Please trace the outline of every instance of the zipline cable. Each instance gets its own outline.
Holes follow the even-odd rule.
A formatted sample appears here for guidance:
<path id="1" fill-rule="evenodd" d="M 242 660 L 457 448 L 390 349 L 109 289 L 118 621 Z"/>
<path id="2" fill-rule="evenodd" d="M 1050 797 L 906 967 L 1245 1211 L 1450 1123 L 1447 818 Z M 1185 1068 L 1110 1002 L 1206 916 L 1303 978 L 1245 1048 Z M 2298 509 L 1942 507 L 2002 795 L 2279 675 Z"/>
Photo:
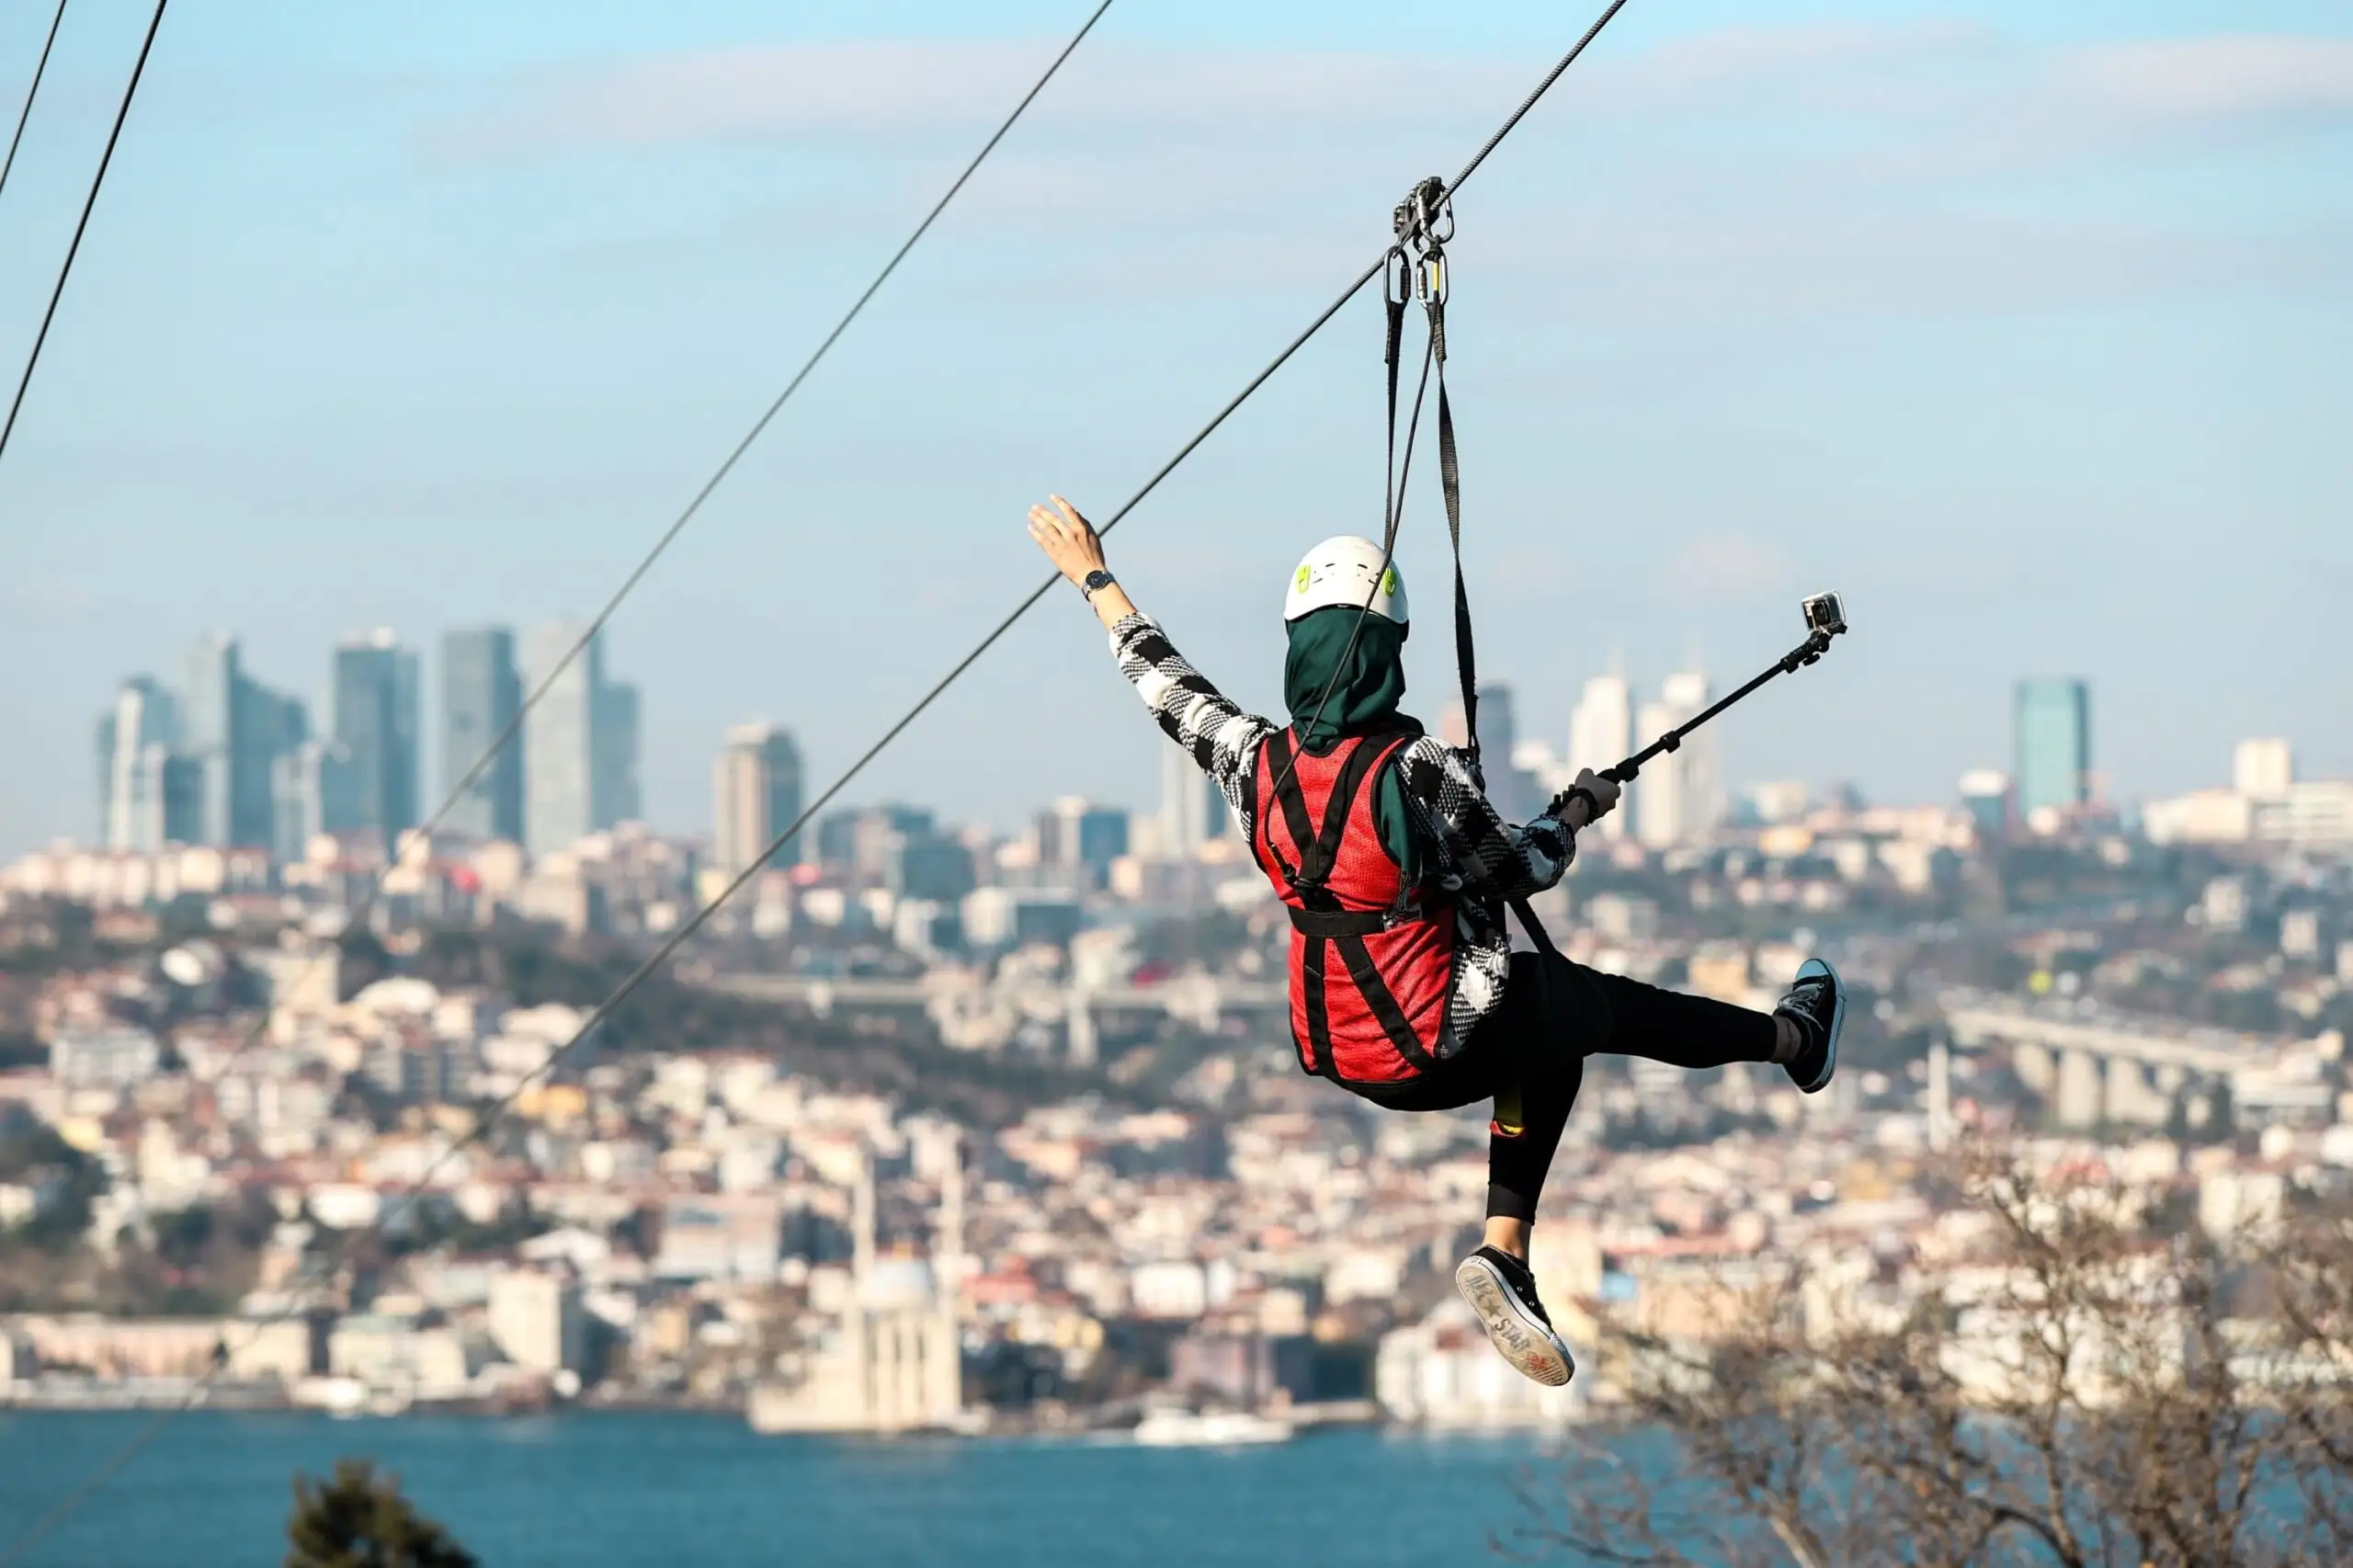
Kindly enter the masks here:
<path id="1" fill-rule="evenodd" d="M 765 849 L 665 938 L 590 1015 L 578 1030 L 476 1125 L 449 1153 L 478 1137 L 505 1106 L 556 1066 L 612 1014 L 626 998 L 706 924 L 855 778 L 1063 579 L 1055 573 L 1030 592 L 767 844 Z M 1385 269 L 1387 250 L 1359 274 L 1096 530 L 1100 537 L 1109 534 L 1369 283 Z M 1628 2 L 1614 0 L 1463 168 L 1447 189 L 1458 189 Z M 418 1193 L 449 1154 L 445 1153 L 412 1187 Z"/>
<path id="2" fill-rule="evenodd" d="M 426 840 L 458 806 L 565 670 L 581 653 L 728 475 L 1109 9 L 1114 0 L 1101 0 L 961 172 L 637 565 L 567 652 L 531 692 L 417 833 Z M 157 1438 L 174 1419 L 199 1402 L 229 1364 L 223 1358 L 199 1381 L 182 1402 L 165 1407 L 83 1483 L 0 1550 L 0 1568 L 14 1568 L 30 1548 L 45 1538 Z M 442 1153 L 394 1207 L 412 1206 L 443 1165 L 496 1122 L 518 1095 L 536 1083 L 594 1028 L 643 976 L 633 976 L 549 1062 L 482 1116 L 468 1134 Z M 358 929 L 382 892 L 383 877 L 373 879 L 346 920 L 345 931 Z M 256 1323 L 247 1343 L 297 1310 L 291 1306 Z"/>
<path id="3" fill-rule="evenodd" d="M 829 803 L 1062 580 L 1056 574 L 1038 585 L 767 844 L 767 848 L 673 932 L 595 1008 L 578 1030 L 504 1096 L 478 1117 L 472 1128 L 426 1166 L 397 1203 L 413 1207 L 449 1160 L 481 1138 L 518 1097 L 554 1070 L 644 982 L 700 929 Z M 1382 270 L 1388 256 L 1387 249 L 1362 271 L 1096 531 L 1107 536 Z M 228 1363 L 223 1356 L 182 1402 L 165 1410 L 88 1481 L 0 1552 L 0 1568 L 17 1568 L 25 1551 L 63 1521 L 199 1398 Z M 1456 188 L 1474 172 L 1628 2 L 1615 0 L 1479 150 L 1448 188 Z M 290 1307 L 256 1325 L 255 1334 L 292 1314 Z M 381 1218 L 369 1233 L 386 1226 Z"/>
<path id="4" fill-rule="evenodd" d="M 4 424 L 0 424 L 0 458 L 4 456 L 28 388 L 144 70 L 168 1 L 156 0 L 155 6 L 64 258 Z M 28 93 L 25 110 L 28 114 L 32 100 Z"/>
<path id="5" fill-rule="evenodd" d="M 6 185 L 19 147 L 62 22 L 68 0 L 59 0 L 21 108 L 5 159 L 0 161 L 0 193 L 5 193 Z"/>
<path id="6" fill-rule="evenodd" d="M 609 1016 L 626 997 L 700 929 L 732 896 L 742 889 L 863 770 L 1063 579 L 1058 573 L 1043 580 L 768 843 L 767 848 L 658 946 L 591 1015 L 580 1028 L 525 1085 L 548 1073 Z M 1386 267 L 1387 250 L 1350 283 L 1096 530 L 1105 537 L 1118 526 Z M 1471 159 L 1447 188 L 1450 193 L 1466 181 L 1628 2 L 1613 1 Z M 484 1118 L 468 1136 L 476 1136 L 490 1119 Z"/>
<path id="7" fill-rule="evenodd" d="M 547 1061 L 482 1117 L 414 1183 L 404 1201 L 414 1201 L 449 1157 L 482 1135 L 507 1106 L 552 1070 L 613 1014 L 633 991 L 663 965 L 852 781 L 1063 579 L 1057 574 L 1043 580 L 768 843 L 767 846 L 642 961 Z M 1113 530 L 1385 267 L 1386 251 L 1326 306 L 1096 530 L 1100 537 Z M 1479 151 L 1449 188 L 1459 187 L 1628 1 L 1613 0 L 1606 11 Z"/>
<path id="8" fill-rule="evenodd" d="M 1433 315 L 1433 328 L 1413 403 L 1402 463 L 1392 460 L 1386 468 L 1382 555 L 1365 600 L 1358 608 L 1346 645 L 1311 714 L 1306 732 L 1314 733 L 1359 641 L 1366 619 L 1392 562 L 1424 399 L 1432 366 L 1441 353 L 1442 331 Z M 1626 0 L 1615 0 L 1479 151 L 1443 191 L 1446 199 L 1474 171 L 1619 12 Z M 1398 312 L 1392 310 L 1387 350 L 1391 439 L 1393 448 L 1398 345 L 1396 338 Z M 1477 766 L 1475 720 L 1469 703 L 1465 704 L 1466 740 L 1475 770 Z M 1273 787 L 1279 792 L 1297 767 L 1302 751 L 1293 748 Z M 1383 257 L 1384 269 L 1392 256 L 1410 269 L 1402 244 Z M 1461 589 L 1458 538 L 1456 590 L 1459 602 Z M 1450 466 L 1450 439 L 1446 443 Z"/>
<path id="9" fill-rule="evenodd" d="M 618 587 L 559 661 L 551 667 L 419 832 L 428 837 L 519 732 L 529 715 L 600 632 L 626 599 L 725 480 L 843 335 L 1063 66 L 1114 1 L 1102 0 L 839 320 Z M 364 903 L 354 914 L 354 922 L 368 905 Z"/>

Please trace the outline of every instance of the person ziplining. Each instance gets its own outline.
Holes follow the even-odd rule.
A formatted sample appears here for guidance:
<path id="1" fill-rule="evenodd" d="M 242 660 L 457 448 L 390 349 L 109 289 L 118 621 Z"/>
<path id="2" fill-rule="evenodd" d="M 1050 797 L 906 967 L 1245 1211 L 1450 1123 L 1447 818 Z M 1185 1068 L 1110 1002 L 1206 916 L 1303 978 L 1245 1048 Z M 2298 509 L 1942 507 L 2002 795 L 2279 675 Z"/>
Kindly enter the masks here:
<path id="1" fill-rule="evenodd" d="M 1385 1109 L 1427 1113 L 1494 1101 L 1483 1237 L 1456 1268 L 1456 1285 L 1505 1358 L 1530 1380 L 1558 1387 L 1574 1375 L 1574 1358 L 1542 1304 L 1528 1259 L 1540 1194 L 1581 1085 L 1586 1058 L 1601 1053 L 1643 1057 L 1698 1072 L 1740 1062 L 1777 1062 L 1804 1094 L 1822 1091 L 1834 1075 L 1846 998 L 1832 965 L 1809 958 L 1770 1014 L 1674 992 L 1577 964 L 1557 952 L 1526 902 L 1567 872 L 1579 830 L 1609 812 L 1643 764 L 1774 676 L 1814 663 L 1847 627 L 1836 595 L 1806 600 L 1807 642 L 1710 710 L 1603 773 L 1587 768 L 1530 822 L 1507 822 L 1486 796 L 1478 757 L 1473 643 L 1461 564 L 1459 471 L 1444 376 L 1450 192 L 1430 178 L 1397 206 L 1386 291 L 1391 480 L 1382 543 L 1349 535 L 1324 540 L 1300 560 L 1284 594 L 1286 726 L 1243 711 L 1187 662 L 1108 571 L 1096 528 L 1062 495 L 1030 508 L 1028 531 L 1063 577 L 1078 587 L 1109 635 L 1115 661 L 1163 729 L 1220 788 L 1291 923 L 1288 972 L 1291 1032 L 1301 1066 Z M 1445 744 L 1401 710 L 1409 601 L 1392 553 L 1423 394 L 1436 370 L 1441 477 L 1456 559 L 1455 628 L 1468 744 Z M 1394 454 L 1401 324 L 1412 300 L 1428 313 L 1428 347 L 1400 469 Z M 1505 911 L 1520 918 L 1536 949 L 1513 952 Z"/>
<path id="2" fill-rule="evenodd" d="M 1058 495 L 1029 512 L 1029 532 L 1054 566 L 1082 591 L 1108 632 L 1116 661 L 1165 732 L 1207 772 L 1234 810 L 1255 858 L 1291 915 L 1289 975 L 1292 1035 L 1302 1066 L 1388 1110 L 1446 1111 L 1518 1092 L 1519 1114 L 1492 1123 L 1484 1237 L 1456 1271 L 1457 1284 L 1506 1359 L 1539 1383 L 1565 1384 L 1574 1362 L 1540 1301 L 1527 1259 L 1540 1190 L 1580 1086 L 1586 1056 L 1635 1055 L 1697 1071 L 1745 1062 L 1779 1063 L 1807 1094 L 1826 1086 L 1835 1067 L 1844 996 L 1829 964 L 1812 959 L 1771 1015 L 1579 966 L 1555 952 L 1511 952 L 1502 906 L 1555 884 L 1570 866 L 1577 832 L 1616 806 L 1620 785 L 1590 769 L 1529 823 L 1506 822 L 1474 778 L 1466 754 L 1428 734 L 1398 707 L 1406 688 L 1401 656 L 1410 626 L 1404 582 L 1374 540 L 1344 536 L 1320 543 L 1301 561 L 1285 596 L 1287 726 L 1243 711 L 1188 664 L 1107 569 L 1102 542 L 1077 509 Z M 1358 635 L 1351 631 L 1368 593 L 1373 607 Z"/>

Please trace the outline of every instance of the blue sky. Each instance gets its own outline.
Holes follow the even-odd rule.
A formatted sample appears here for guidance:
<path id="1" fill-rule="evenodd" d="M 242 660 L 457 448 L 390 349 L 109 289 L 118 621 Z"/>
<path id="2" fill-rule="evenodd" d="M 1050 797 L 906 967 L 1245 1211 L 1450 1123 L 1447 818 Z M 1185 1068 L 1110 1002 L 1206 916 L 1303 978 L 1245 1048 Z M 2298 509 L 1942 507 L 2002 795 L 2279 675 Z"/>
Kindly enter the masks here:
<path id="1" fill-rule="evenodd" d="M 2341 4 L 1634 4 L 1464 194 L 1452 348 L 1483 667 L 1519 687 L 1524 733 L 1559 733 L 1578 682 L 1617 656 L 1646 686 L 1698 649 L 1720 678 L 1739 678 L 1792 641 L 1800 592 L 1840 587 L 1857 628 L 1836 659 L 1727 722 L 1734 778 L 1854 778 L 1882 798 L 1943 798 L 1964 767 L 2006 762 L 2007 683 L 2023 673 L 2091 677 L 2098 766 L 2127 798 L 2218 780 L 2240 735 L 2288 733 L 2309 773 L 2353 773 L 2353 668 L 2341 637 L 2353 460 L 2353 28 Z M 445 626 L 583 614 L 601 601 L 1085 12 L 1082 5 L 307 5 L 173 10 L 0 481 L 0 853 L 90 827 L 88 727 L 121 674 L 176 668 L 199 631 L 236 629 L 256 674 L 318 699 L 335 637 L 385 623 L 429 647 Z M 1040 575 L 1020 517 L 1049 488 L 1108 513 L 1378 249 L 1391 201 L 1416 176 L 1453 169 L 1589 17 L 1555 6 L 1424 6 L 1123 1 L 614 625 L 608 663 L 646 689 L 649 804 L 667 825 L 707 821 L 710 752 L 730 722 L 783 719 L 829 778 Z M 1369 298 L 1342 316 L 1114 537 L 1113 565 L 1211 676 L 1262 708 L 1279 699 L 1280 584 L 1307 542 L 1379 522 L 1379 324 Z M 1154 744 L 1077 604 L 1054 598 L 1003 644 L 859 788 L 1002 821 L 1059 792 L 1150 804 Z M 0 364 L 18 364 L 146 17 L 132 0 L 76 0 L 0 216 Z M 1441 515 L 1420 490 L 1402 557 L 1429 619 L 1411 654 L 1415 697 L 1433 717 L 1449 683 Z M 0 13 L 0 107 L 17 102 L 47 7 Z"/>

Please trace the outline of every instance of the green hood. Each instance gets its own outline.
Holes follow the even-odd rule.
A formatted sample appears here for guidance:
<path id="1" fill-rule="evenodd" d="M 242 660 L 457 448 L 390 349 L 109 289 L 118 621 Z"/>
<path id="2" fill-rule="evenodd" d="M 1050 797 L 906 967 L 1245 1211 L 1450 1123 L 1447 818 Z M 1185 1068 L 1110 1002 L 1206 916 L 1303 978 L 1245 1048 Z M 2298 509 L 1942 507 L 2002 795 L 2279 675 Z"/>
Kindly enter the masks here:
<path id="1" fill-rule="evenodd" d="M 1284 697 L 1304 745 L 1319 750 L 1336 739 L 1389 726 L 1397 721 L 1397 707 L 1406 687 L 1400 653 L 1408 630 L 1379 615 L 1363 614 L 1351 606 L 1327 606 L 1289 623 Z M 1328 684 L 1331 695 L 1315 716 Z"/>

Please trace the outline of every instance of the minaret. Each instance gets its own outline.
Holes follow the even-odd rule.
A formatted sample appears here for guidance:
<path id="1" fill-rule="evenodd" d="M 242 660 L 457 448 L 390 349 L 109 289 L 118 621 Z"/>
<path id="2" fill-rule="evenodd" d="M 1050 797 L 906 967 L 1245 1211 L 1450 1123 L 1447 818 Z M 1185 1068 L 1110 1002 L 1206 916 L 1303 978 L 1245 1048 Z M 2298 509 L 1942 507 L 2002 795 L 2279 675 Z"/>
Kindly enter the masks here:
<path id="1" fill-rule="evenodd" d="M 965 1190 L 961 1163 L 961 1132 L 951 1132 L 948 1141 L 947 1169 L 942 1181 L 941 1206 L 935 1267 L 935 1283 L 946 1305 L 953 1312 L 959 1300 L 962 1257 Z"/>
<path id="2" fill-rule="evenodd" d="M 854 1257 L 851 1300 L 844 1320 L 850 1367 L 855 1368 L 858 1404 L 853 1422 L 858 1429 L 875 1430 L 881 1423 L 883 1402 L 877 1359 L 880 1335 L 870 1302 L 875 1251 L 876 1209 L 871 1151 L 861 1140 L 858 1165 L 853 1190 Z"/>
<path id="3" fill-rule="evenodd" d="M 1929 1047 L 1927 1100 L 1927 1139 L 1932 1151 L 1941 1153 L 1949 1149 L 1952 1141 L 1949 1081 L 1949 1047 L 1943 1034 L 1932 1036 Z"/>
<path id="4" fill-rule="evenodd" d="M 932 1267 L 935 1299 L 925 1350 L 926 1425 L 943 1425 L 952 1422 L 962 1411 L 961 1306 L 965 1192 L 961 1161 L 961 1134 L 951 1131 L 947 1148 L 947 1168 L 943 1176 L 938 1226 Z"/>
<path id="5" fill-rule="evenodd" d="M 1066 1006 L 1068 1056 L 1071 1066 L 1089 1069 L 1097 1064 L 1098 1055 L 1098 1035 L 1091 1007 L 1091 998 L 1086 987 L 1074 983 L 1068 990 Z"/>
<path id="6" fill-rule="evenodd" d="M 858 1299 L 862 1303 L 871 1277 L 876 1253 L 876 1201 L 871 1151 L 861 1144 L 858 1166 L 853 1191 L 854 1282 Z"/>

